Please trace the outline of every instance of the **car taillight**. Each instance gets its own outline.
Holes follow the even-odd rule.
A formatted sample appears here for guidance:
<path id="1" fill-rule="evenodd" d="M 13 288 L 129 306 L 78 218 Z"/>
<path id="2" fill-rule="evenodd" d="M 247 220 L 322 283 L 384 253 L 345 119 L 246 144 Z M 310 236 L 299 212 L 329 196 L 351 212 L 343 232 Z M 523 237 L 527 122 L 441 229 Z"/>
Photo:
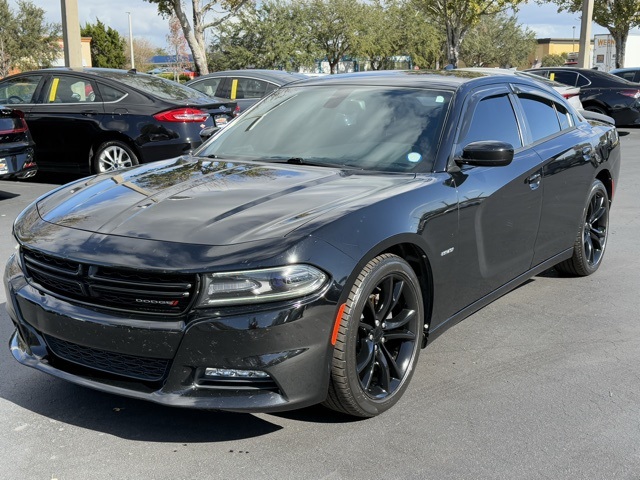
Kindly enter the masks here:
<path id="1" fill-rule="evenodd" d="M 578 93 L 563 93 L 562 95 L 565 99 L 569 99 L 578 95 L 580 94 Z"/>
<path id="2" fill-rule="evenodd" d="M 168 122 L 197 123 L 205 122 L 210 116 L 208 113 L 198 109 L 188 108 L 181 108 L 179 109 L 175 109 L 158 113 L 154 117 L 156 120 Z"/>
<path id="3" fill-rule="evenodd" d="M 236 117 L 240 114 L 241 110 L 239 105 L 236 105 L 236 106 L 233 112 L 233 116 Z"/>
<path id="4" fill-rule="evenodd" d="M 640 90 L 621 90 L 618 92 L 622 95 L 636 99 L 638 99 L 640 96 Z"/>

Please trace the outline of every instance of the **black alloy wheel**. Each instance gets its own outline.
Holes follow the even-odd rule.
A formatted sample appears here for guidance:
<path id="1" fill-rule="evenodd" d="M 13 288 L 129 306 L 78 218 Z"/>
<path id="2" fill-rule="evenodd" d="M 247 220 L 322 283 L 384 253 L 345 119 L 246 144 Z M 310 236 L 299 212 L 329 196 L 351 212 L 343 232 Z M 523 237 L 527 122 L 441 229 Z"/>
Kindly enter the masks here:
<path id="1" fill-rule="evenodd" d="M 607 191 L 601 181 L 595 180 L 592 186 L 588 197 L 588 201 L 574 246 L 574 252 L 573 257 L 556 266 L 563 273 L 579 276 L 586 276 L 595 272 L 600 266 L 606 247 L 608 234 L 609 214 L 610 203 Z"/>
<path id="2" fill-rule="evenodd" d="M 407 388 L 420 352 L 424 323 L 424 308 L 419 281 L 410 265 L 400 257 L 384 253 L 370 261 L 364 268 L 356 280 L 349 295 L 341 321 L 332 364 L 332 374 L 328 397 L 324 404 L 330 408 L 360 417 L 370 417 L 380 414 L 395 404 Z"/>

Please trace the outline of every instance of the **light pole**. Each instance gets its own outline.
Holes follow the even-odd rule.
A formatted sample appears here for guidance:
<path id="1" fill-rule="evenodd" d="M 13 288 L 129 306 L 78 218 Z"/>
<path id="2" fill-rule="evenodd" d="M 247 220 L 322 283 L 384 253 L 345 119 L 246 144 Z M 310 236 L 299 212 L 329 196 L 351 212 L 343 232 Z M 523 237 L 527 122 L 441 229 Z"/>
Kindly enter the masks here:
<path id="1" fill-rule="evenodd" d="M 135 69 L 134 51 L 133 46 L 132 25 L 131 16 L 131 12 L 125 12 L 128 14 L 129 30 L 130 55 L 131 61 L 131 69 Z"/>
<path id="2" fill-rule="evenodd" d="M 575 26 L 573 26 L 572 29 L 573 29 L 572 40 L 572 52 L 575 53 Z"/>

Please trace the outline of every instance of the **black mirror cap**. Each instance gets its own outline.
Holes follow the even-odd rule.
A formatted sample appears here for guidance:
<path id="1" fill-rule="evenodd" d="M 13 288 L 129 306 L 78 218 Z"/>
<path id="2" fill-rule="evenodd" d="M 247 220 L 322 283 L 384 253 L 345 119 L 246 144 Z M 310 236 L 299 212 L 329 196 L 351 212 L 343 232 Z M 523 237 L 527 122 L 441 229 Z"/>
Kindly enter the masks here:
<path id="1" fill-rule="evenodd" d="M 206 127 L 200 131 L 199 136 L 201 137 L 202 141 L 204 141 L 210 138 L 216 134 L 217 132 L 221 130 L 221 128 L 220 127 L 212 126 L 208 126 L 210 127 Z"/>
<path id="2" fill-rule="evenodd" d="M 514 149 L 512 145 L 506 142 L 489 140 L 491 141 L 479 141 L 468 144 L 463 150 L 462 157 L 456 159 L 456 163 L 461 164 L 475 166 L 504 166 L 508 165 L 512 162 L 514 155 Z"/>

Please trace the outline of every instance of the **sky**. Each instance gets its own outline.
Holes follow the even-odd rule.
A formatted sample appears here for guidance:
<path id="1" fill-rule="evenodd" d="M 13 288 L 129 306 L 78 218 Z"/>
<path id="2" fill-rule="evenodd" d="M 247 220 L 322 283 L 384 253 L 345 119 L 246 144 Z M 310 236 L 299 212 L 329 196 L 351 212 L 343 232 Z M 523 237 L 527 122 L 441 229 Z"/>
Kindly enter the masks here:
<path id="1" fill-rule="evenodd" d="M 119 32 L 123 37 L 128 37 L 128 16 L 127 12 L 131 12 L 133 36 L 147 38 L 155 47 L 166 48 L 166 35 L 168 31 L 168 21 L 158 15 L 156 6 L 141 0 L 77 0 L 81 26 L 87 23 L 95 23 L 96 18 L 100 19 L 104 24 L 110 26 Z M 575 37 L 578 41 L 580 34 L 580 18 L 579 14 L 557 13 L 557 8 L 552 4 L 539 5 L 533 1 L 521 6 L 517 14 L 519 23 L 533 30 L 538 38 L 572 38 L 575 30 Z M 34 4 L 45 10 L 47 22 L 61 23 L 61 0 L 31 0 Z M 603 28 L 593 23 L 592 34 L 607 33 Z M 17 0 L 8 0 L 13 9 L 17 9 Z"/>

